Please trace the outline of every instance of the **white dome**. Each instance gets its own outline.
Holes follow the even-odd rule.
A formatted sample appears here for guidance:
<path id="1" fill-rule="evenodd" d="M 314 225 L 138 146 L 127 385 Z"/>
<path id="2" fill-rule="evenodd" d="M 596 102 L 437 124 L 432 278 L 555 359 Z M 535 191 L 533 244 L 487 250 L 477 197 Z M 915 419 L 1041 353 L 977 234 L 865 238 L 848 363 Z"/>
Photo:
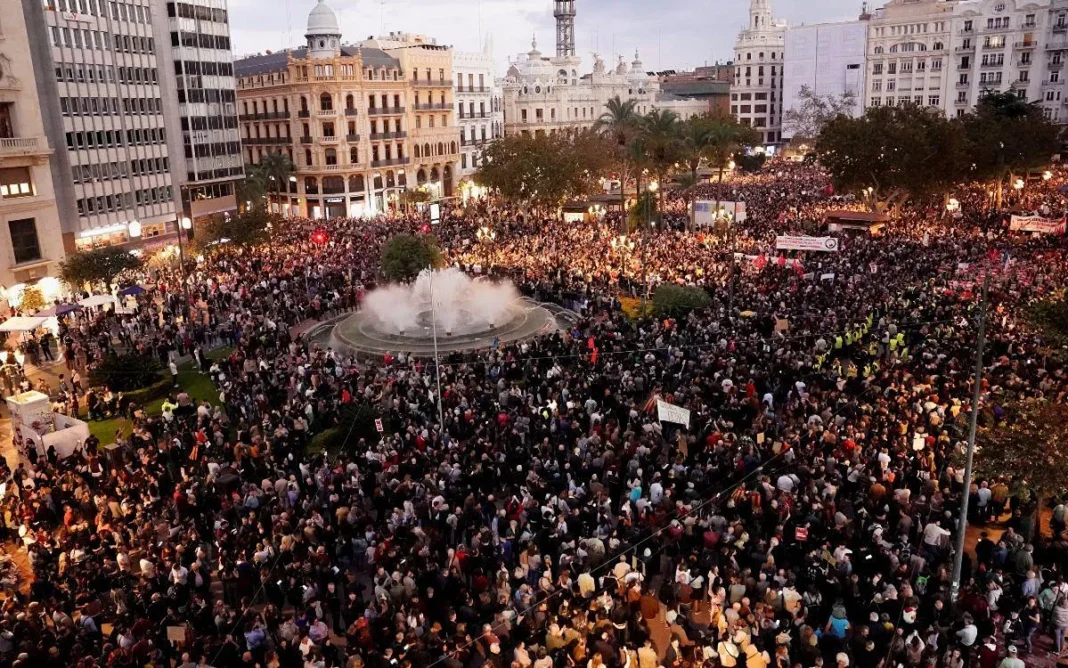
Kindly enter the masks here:
<path id="1" fill-rule="evenodd" d="M 336 15 L 333 10 L 326 5 L 323 0 L 318 0 L 318 4 L 313 8 L 308 17 L 306 37 L 319 36 L 333 36 L 340 37 L 341 33 L 338 21 Z"/>

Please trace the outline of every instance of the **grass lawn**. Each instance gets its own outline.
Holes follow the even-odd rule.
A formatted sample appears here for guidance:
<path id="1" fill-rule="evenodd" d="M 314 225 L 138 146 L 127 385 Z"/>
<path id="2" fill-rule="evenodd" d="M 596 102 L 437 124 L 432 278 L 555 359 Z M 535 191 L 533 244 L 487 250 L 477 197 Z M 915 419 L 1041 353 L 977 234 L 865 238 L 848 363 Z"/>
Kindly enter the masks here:
<path id="1" fill-rule="evenodd" d="M 179 389 L 189 394 L 194 403 L 208 401 L 213 405 L 217 405 L 219 393 L 207 375 L 198 372 L 195 361 L 189 361 L 179 367 L 178 383 Z M 87 421 L 90 432 L 98 438 L 103 446 L 114 442 L 116 431 L 120 429 L 127 435 L 132 431 L 130 422 L 124 418 L 121 417 L 98 421 Z M 152 416 L 161 414 L 165 396 L 149 403 L 145 408 L 148 414 Z M 222 348 L 208 353 L 208 358 L 217 359 L 229 355 L 231 348 Z"/>

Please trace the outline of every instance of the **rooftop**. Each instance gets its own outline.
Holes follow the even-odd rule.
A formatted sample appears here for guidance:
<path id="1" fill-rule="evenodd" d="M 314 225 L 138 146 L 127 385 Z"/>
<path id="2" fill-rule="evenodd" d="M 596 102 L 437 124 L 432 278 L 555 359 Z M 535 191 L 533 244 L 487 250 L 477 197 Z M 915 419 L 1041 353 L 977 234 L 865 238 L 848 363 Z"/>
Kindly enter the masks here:
<path id="1" fill-rule="evenodd" d="M 288 57 L 292 56 L 296 60 L 301 60 L 307 58 L 307 48 L 301 48 L 244 57 L 234 62 L 234 72 L 237 77 L 251 76 L 286 70 Z M 359 55 L 365 65 L 376 67 L 400 67 L 399 61 L 382 50 L 377 48 L 349 46 L 342 46 L 340 49 L 341 55 L 351 57 Z"/>

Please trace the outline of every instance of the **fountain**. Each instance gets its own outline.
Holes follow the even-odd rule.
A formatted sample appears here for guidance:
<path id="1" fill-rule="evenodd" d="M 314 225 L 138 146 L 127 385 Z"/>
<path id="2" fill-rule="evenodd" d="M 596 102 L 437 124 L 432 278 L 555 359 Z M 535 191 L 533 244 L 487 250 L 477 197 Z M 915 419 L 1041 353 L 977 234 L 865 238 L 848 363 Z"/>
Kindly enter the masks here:
<path id="1" fill-rule="evenodd" d="M 478 349 L 528 338 L 555 330 L 558 325 L 555 317 L 548 309 L 522 297 L 511 283 L 472 278 L 456 267 L 433 271 L 425 270 L 410 284 L 391 284 L 372 291 L 366 295 L 361 310 L 347 317 L 335 326 L 330 337 L 330 344 L 343 349 L 364 353 L 406 352 L 416 356 L 433 355 L 435 327 L 439 351 L 446 352 Z"/>

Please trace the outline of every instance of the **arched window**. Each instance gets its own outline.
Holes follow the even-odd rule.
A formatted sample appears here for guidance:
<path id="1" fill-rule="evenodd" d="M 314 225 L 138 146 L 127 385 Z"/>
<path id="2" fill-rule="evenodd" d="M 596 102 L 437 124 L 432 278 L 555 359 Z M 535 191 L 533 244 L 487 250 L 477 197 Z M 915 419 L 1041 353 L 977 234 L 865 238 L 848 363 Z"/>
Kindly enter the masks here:
<path id="1" fill-rule="evenodd" d="M 308 104 L 306 96 L 301 96 L 300 101 L 300 110 L 304 112 L 308 112 Z"/>
<path id="2" fill-rule="evenodd" d="M 414 157 L 418 159 L 419 158 L 421 157 L 421 152 L 419 144 L 415 144 L 414 147 Z"/>
<path id="3" fill-rule="evenodd" d="M 318 194 L 318 185 L 316 177 L 305 177 L 305 193 Z"/>
<path id="4" fill-rule="evenodd" d="M 320 107 L 321 111 L 332 111 L 332 96 L 328 93 L 325 92 L 320 95 Z"/>
<path id="5" fill-rule="evenodd" d="M 354 103 L 354 97 L 351 93 L 345 97 L 346 105 L 346 110 L 355 110 Z"/>
<path id="6" fill-rule="evenodd" d="M 439 172 L 437 167 L 432 167 L 430 174 L 430 178 L 431 182 L 437 182 L 439 179 Z"/>
<path id="7" fill-rule="evenodd" d="M 373 177 L 373 185 L 375 190 L 381 190 L 383 186 L 382 178 L 381 174 L 375 174 Z"/>
<path id="8" fill-rule="evenodd" d="M 394 172 L 390 170 L 386 172 L 386 188 L 392 188 L 396 187 L 396 181 Z"/>
<path id="9" fill-rule="evenodd" d="M 425 170 L 421 168 L 417 172 L 417 184 L 422 185 L 426 183 L 427 177 Z"/>
<path id="10" fill-rule="evenodd" d="M 359 161 L 358 147 L 350 147 L 350 164 L 357 164 Z"/>
<path id="11" fill-rule="evenodd" d="M 892 45 L 890 49 L 890 53 L 897 53 L 898 51 L 898 45 Z"/>
<path id="12" fill-rule="evenodd" d="M 444 144 L 443 142 L 439 142 L 437 146 L 437 155 L 443 155 L 445 152 L 444 148 Z"/>
<path id="13" fill-rule="evenodd" d="M 336 194 L 345 192 L 345 180 L 339 176 L 332 176 L 323 178 L 323 194 Z"/>
<path id="14" fill-rule="evenodd" d="M 933 50 L 942 50 L 944 47 L 942 42 L 935 42 L 933 45 Z"/>
<path id="15" fill-rule="evenodd" d="M 456 142 L 452 142 L 450 146 L 451 150 L 450 151 L 451 154 L 456 154 L 457 152 L 457 147 Z"/>
<path id="16" fill-rule="evenodd" d="M 876 46 L 874 50 L 875 55 L 876 54 L 883 54 L 885 49 L 881 46 Z"/>
<path id="17" fill-rule="evenodd" d="M 431 156 L 431 147 L 429 143 L 425 143 L 423 147 L 423 157 L 426 158 Z"/>
<path id="18" fill-rule="evenodd" d="M 311 149 L 305 149 L 305 166 L 312 166 L 312 153 Z"/>
<path id="19" fill-rule="evenodd" d="M 325 150 L 325 165 L 337 165 L 337 158 L 336 149 L 330 148 Z"/>
<path id="20" fill-rule="evenodd" d="M 361 175 L 354 175 L 349 177 L 349 193 L 354 192 L 356 193 L 365 191 L 364 177 Z"/>

